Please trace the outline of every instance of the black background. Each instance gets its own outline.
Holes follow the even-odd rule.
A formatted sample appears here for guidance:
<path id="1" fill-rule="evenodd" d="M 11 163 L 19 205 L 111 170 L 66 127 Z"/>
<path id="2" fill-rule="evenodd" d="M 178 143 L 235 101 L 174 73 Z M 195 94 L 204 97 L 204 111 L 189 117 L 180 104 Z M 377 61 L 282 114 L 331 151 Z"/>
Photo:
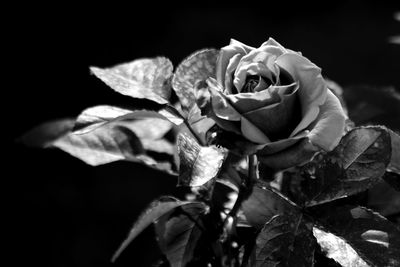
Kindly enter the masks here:
<path id="1" fill-rule="evenodd" d="M 292 4 L 281 1 L 274 4 L 267 3 L 252 7 L 215 7 L 202 1 L 197 8 L 178 8 L 154 5 L 134 8 L 129 6 L 107 7 L 100 13 L 93 7 L 50 6 L 17 8 L 5 23 L 6 31 L 4 58 L 11 58 L 11 62 L 3 63 L 8 71 L 3 77 L 6 97 L 2 97 L 3 119 L 2 129 L 12 147 L 11 153 L 6 152 L 3 176 L 5 195 L 4 210 L 11 211 L 3 217 L 11 225 L 2 229 L 11 240 L 6 242 L 7 252 L 5 259 L 9 259 L 12 265 L 67 266 L 108 266 L 112 254 L 126 235 L 133 221 L 147 204 L 159 195 L 174 193 L 175 178 L 135 164 L 121 162 L 92 168 L 58 150 L 37 150 L 14 144 L 14 139 L 39 123 L 58 118 L 77 116 L 84 108 L 99 104 L 140 103 L 127 97 L 120 96 L 89 73 L 88 66 L 106 67 L 138 58 L 163 55 L 171 59 L 175 66 L 193 51 L 206 47 L 223 47 L 231 37 L 255 47 L 272 37 L 289 49 L 299 51 L 323 69 L 323 74 L 344 86 L 357 84 L 390 85 L 400 88 L 400 45 L 387 43 L 389 36 L 400 35 L 400 22 L 394 20 L 394 11 L 400 11 L 394 4 L 384 6 L 362 1 L 346 1 L 327 4 L 323 6 Z M 114 266 L 149 266 L 158 252 L 149 229 L 133 243 Z"/>

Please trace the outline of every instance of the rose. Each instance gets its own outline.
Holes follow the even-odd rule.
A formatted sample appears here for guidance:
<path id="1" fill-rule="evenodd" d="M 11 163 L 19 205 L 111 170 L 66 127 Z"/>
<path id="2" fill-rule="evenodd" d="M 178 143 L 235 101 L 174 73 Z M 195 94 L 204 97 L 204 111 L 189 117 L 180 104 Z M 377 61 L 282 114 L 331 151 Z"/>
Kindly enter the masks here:
<path id="1" fill-rule="evenodd" d="M 201 110 L 214 120 L 219 127 L 226 131 L 240 135 L 257 147 L 259 160 L 274 169 L 287 168 L 301 163 L 311 158 L 317 150 L 330 151 L 337 145 L 343 134 L 346 116 L 337 97 L 329 90 L 321 74 L 321 69 L 299 53 L 286 49 L 271 38 L 257 49 L 246 45 L 234 40 L 227 46 L 221 49 L 217 60 L 216 71 L 216 79 L 208 78 L 206 85 L 199 86 L 196 97 L 197 103 Z"/>

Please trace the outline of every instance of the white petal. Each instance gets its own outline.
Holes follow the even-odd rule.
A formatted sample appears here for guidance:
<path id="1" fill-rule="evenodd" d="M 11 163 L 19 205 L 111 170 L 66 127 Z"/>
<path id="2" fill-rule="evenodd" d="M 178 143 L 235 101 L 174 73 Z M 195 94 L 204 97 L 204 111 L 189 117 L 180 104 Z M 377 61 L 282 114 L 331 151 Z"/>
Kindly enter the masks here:
<path id="1" fill-rule="evenodd" d="M 337 146 L 341 138 L 344 133 L 345 122 L 346 118 L 345 114 L 337 97 L 329 90 L 328 91 L 326 101 L 320 108 L 320 113 L 316 121 L 314 126 L 309 135 L 310 141 L 315 145 L 327 151 L 330 151 Z"/>

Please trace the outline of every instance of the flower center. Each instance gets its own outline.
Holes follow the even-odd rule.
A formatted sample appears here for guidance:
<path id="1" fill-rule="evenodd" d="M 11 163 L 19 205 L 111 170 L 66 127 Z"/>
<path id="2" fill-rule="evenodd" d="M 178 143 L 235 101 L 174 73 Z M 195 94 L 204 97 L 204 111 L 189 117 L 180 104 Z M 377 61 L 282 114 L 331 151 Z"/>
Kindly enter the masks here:
<path id="1" fill-rule="evenodd" d="M 256 87 L 257 87 L 262 80 L 266 85 L 266 87 L 270 86 L 272 83 L 270 80 L 261 76 L 255 75 L 250 75 L 246 77 L 246 81 L 245 84 L 242 89 L 241 92 L 254 92 Z"/>

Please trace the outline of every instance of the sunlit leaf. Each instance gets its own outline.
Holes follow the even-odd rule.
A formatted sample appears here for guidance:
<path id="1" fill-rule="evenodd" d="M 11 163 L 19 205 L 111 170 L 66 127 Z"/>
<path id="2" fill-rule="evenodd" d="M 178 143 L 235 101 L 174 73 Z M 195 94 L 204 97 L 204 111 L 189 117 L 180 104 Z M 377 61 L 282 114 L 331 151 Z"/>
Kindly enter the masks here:
<path id="1" fill-rule="evenodd" d="M 313 227 L 313 223 L 306 221 L 301 213 L 288 215 L 276 215 L 267 222 L 258 235 L 256 240 L 255 255 L 255 266 L 275 266 L 279 267 L 302 266 L 313 266 L 315 245 L 316 245 L 315 239 L 312 231 Z"/>
<path id="2" fill-rule="evenodd" d="M 400 266 L 400 229 L 395 225 L 376 213 L 366 208 L 346 206 L 322 211 L 318 219 L 322 227 L 317 226 L 314 230 L 314 234 L 318 242 L 327 255 L 339 262 L 344 266 Z M 361 265 L 354 265 L 357 263 Z"/>
<path id="3" fill-rule="evenodd" d="M 183 110 L 187 112 L 194 106 L 196 105 L 194 88 L 198 81 L 203 81 L 210 77 L 215 77 L 215 73 L 216 61 L 219 51 L 215 49 L 205 49 L 198 51 L 189 56 L 180 63 L 176 70 L 172 80 L 172 86 L 176 93 L 179 98 Z"/>
<path id="4" fill-rule="evenodd" d="M 127 126 L 125 121 L 117 121 L 84 134 L 75 134 L 71 132 L 56 140 L 52 144 L 53 147 L 57 147 L 90 165 L 96 166 L 122 160 L 130 161 L 144 164 L 150 167 L 173 174 L 172 167 L 169 162 L 158 162 L 146 154 L 145 147 L 132 129 L 132 127 Z"/>
<path id="5" fill-rule="evenodd" d="M 165 120 L 177 125 L 181 124 L 184 120 L 177 113 L 173 113 L 172 107 L 167 106 L 163 108 L 158 111 L 148 110 L 136 110 L 123 108 L 112 106 L 104 105 L 100 105 L 89 108 L 83 111 L 78 117 L 75 124 L 74 131 L 75 133 L 80 134 L 89 132 L 108 123 L 120 120 L 134 120 L 155 118 L 158 119 Z M 152 132 L 158 132 L 157 130 Z"/>
<path id="6" fill-rule="evenodd" d="M 75 123 L 75 119 L 69 118 L 61 119 L 48 122 L 42 124 L 36 127 L 29 131 L 19 138 L 18 137 L 17 141 L 29 146 L 41 148 L 45 148 L 50 146 L 58 139 L 64 136 L 70 132 L 73 128 Z"/>
<path id="7" fill-rule="evenodd" d="M 199 186 L 216 177 L 221 167 L 226 154 L 224 150 L 214 146 L 202 147 L 192 138 L 187 134 L 180 134 L 178 137 L 178 150 L 180 162 L 180 168 L 178 184 L 188 186 Z"/>
<path id="8" fill-rule="evenodd" d="M 188 203 L 168 214 L 156 222 L 156 230 L 161 251 L 165 254 L 169 262 L 172 267 L 185 267 L 192 260 L 195 249 L 204 228 L 200 218 L 207 210 L 204 204 L 200 203 Z"/>
<path id="9" fill-rule="evenodd" d="M 160 217 L 166 214 L 176 208 L 185 205 L 190 204 L 190 202 L 184 201 L 180 201 L 175 198 L 171 197 L 164 197 L 152 202 L 140 216 L 134 224 L 127 237 L 118 249 L 113 256 L 112 261 L 115 261 L 119 256 L 136 237 L 146 228 L 152 223 L 156 222 Z"/>
<path id="10" fill-rule="evenodd" d="M 391 156 L 391 152 L 390 137 L 386 129 L 381 127 L 364 127 L 353 129 L 344 137 L 336 148 L 330 153 L 317 155 L 313 161 L 307 164 L 302 168 L 301 172 L 303 179 L 301 186 L 305 196 L 305 202 L 306 206 L 311 206 L 320 204 L 351 195 L 364 191 L 378 182 L 383 175 L 390 160 Z"/>
<path id="11" fill-rule="evenodd" d="M 170 79 L 172 75 L 173 66 L 169 59 L 162 57 L 139 59 L 128 63 L 122 64 L 109 68 L 102 69 L 97 67 L 91 67 L 90 69 L 94 75 L 95 75 L 114 90 L 122 94 L 137 98 L 145 98 L 156 102 L 160 104 L 164 104 L 168 103 L 171 91 L 170 90 Z"/>

